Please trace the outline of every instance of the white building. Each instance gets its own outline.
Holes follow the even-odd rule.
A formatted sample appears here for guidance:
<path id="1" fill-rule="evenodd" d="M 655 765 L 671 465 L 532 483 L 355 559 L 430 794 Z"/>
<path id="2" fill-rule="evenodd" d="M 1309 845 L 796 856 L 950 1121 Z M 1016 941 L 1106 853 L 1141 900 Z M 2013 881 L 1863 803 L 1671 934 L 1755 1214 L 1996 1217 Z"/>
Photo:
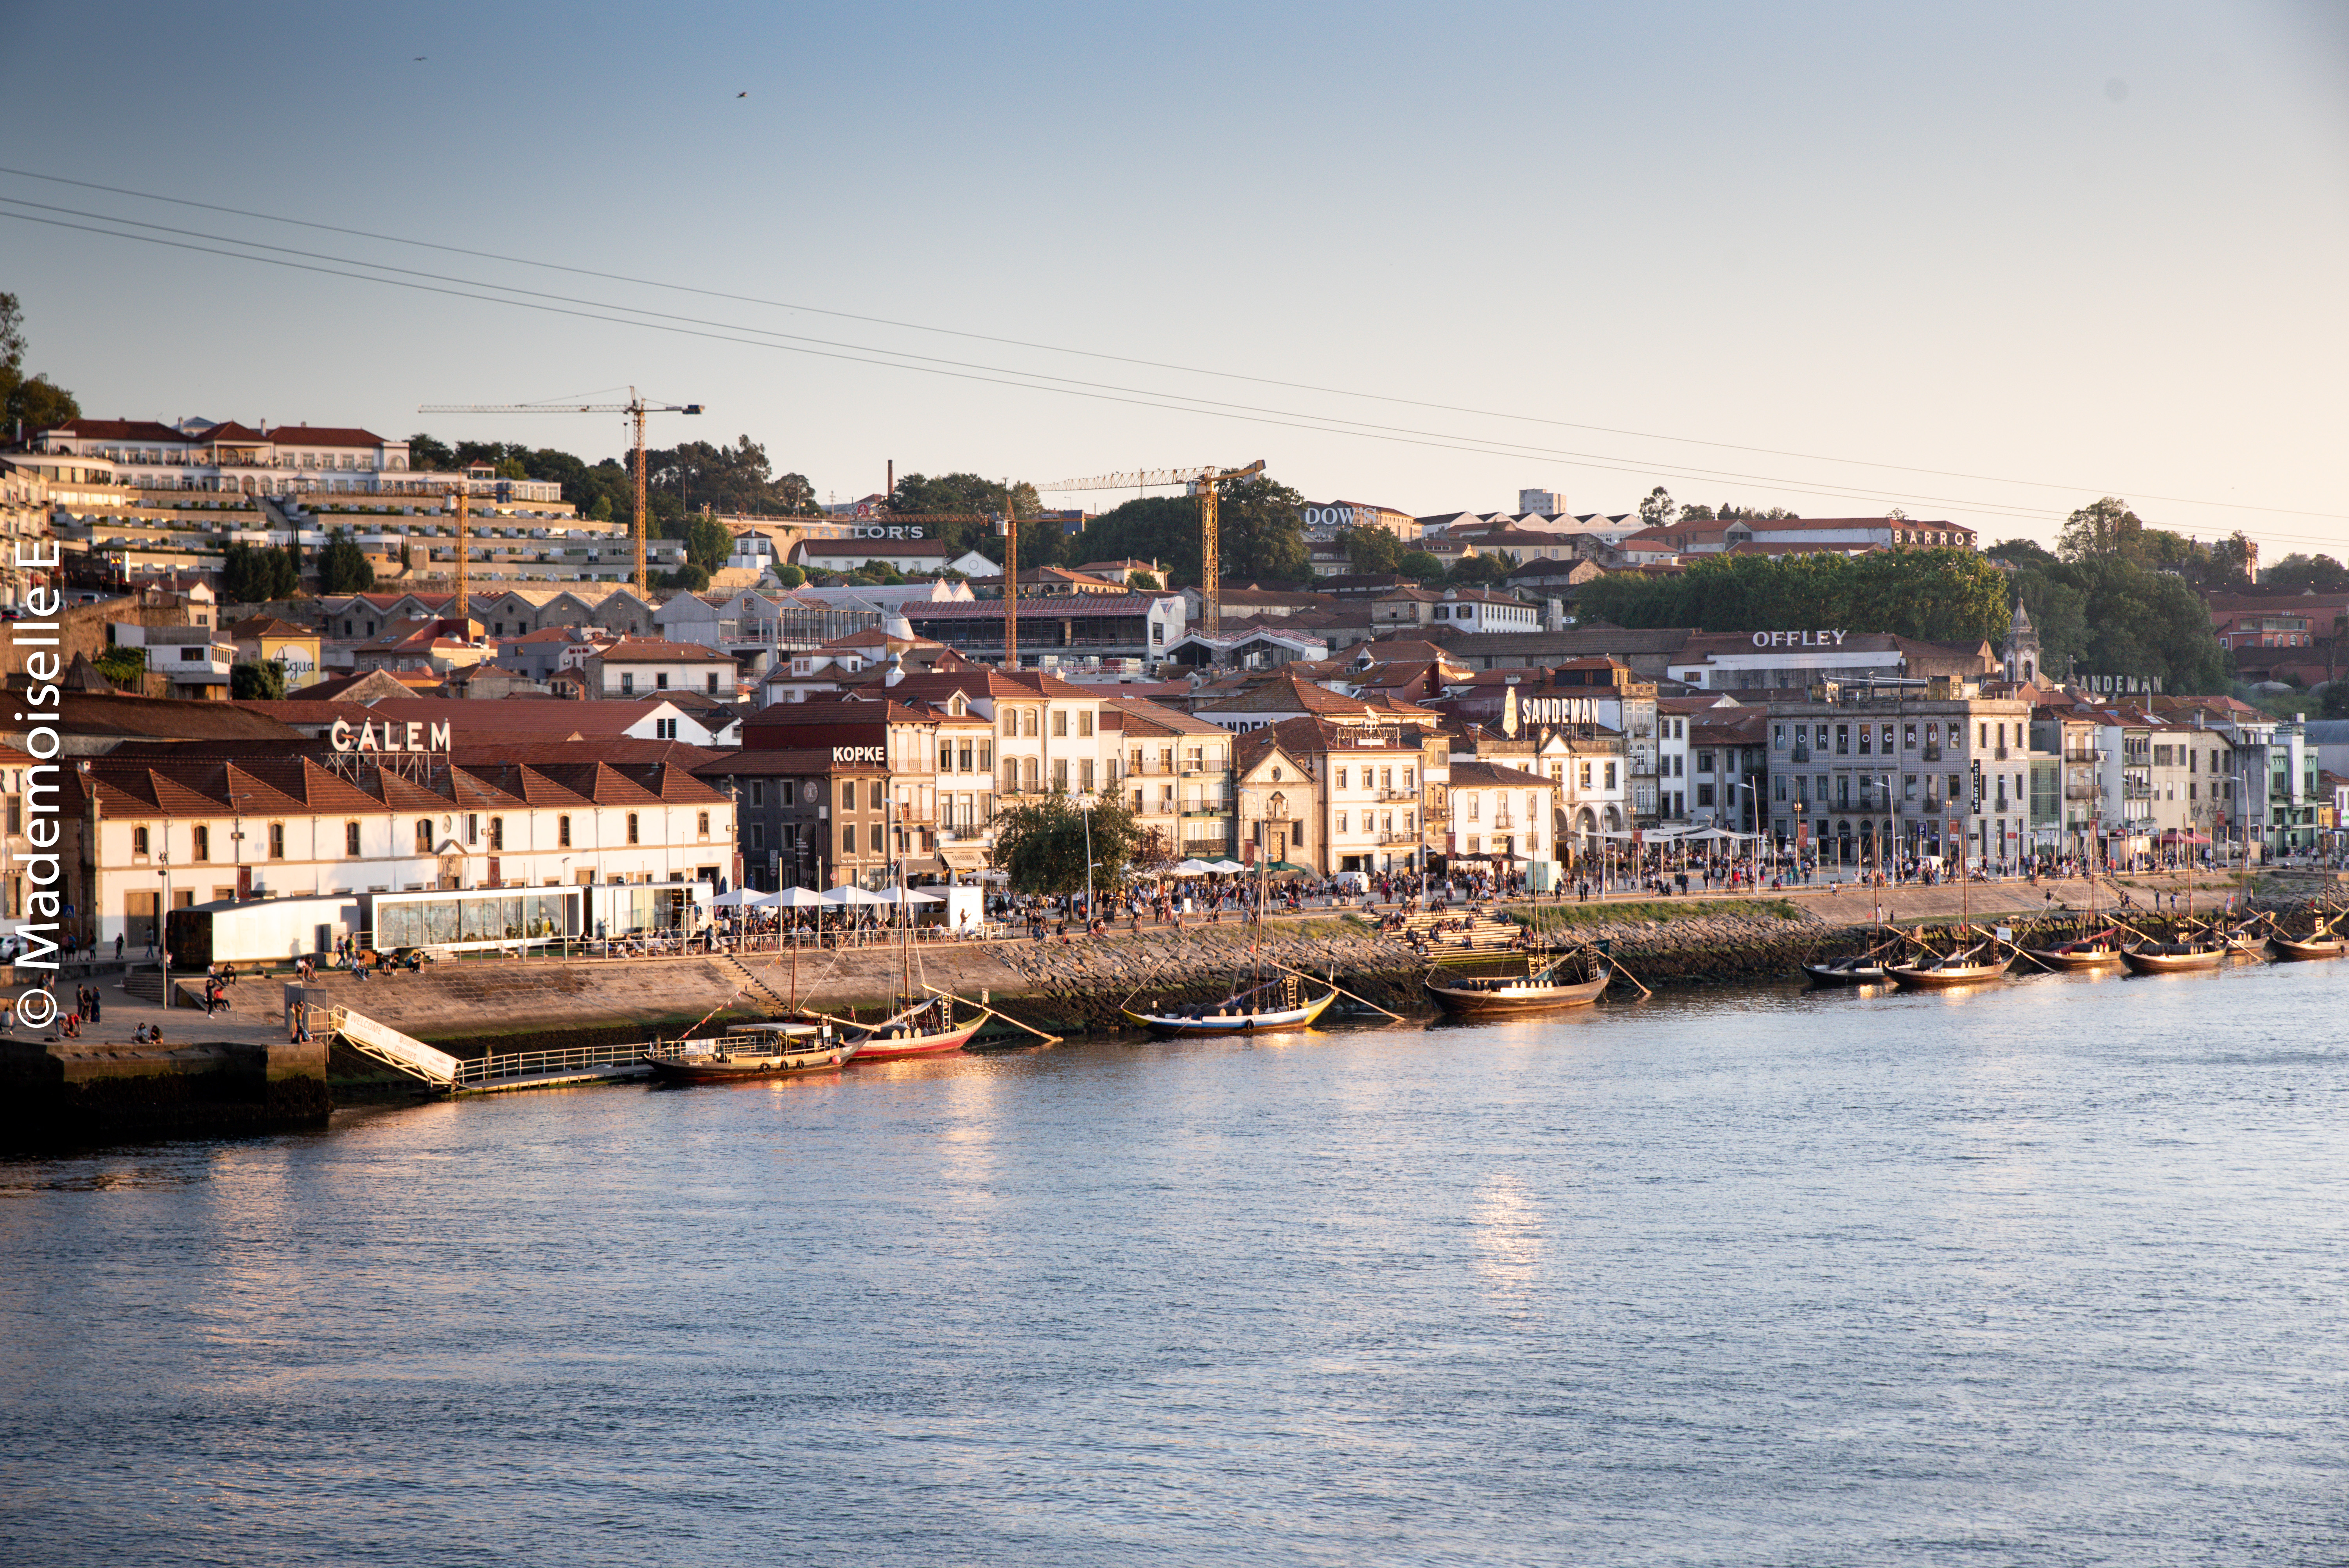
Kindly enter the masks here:
<path id="1" fill-rule="evenodd" d="M 114 483 L 140 489 L 207 491 L 276 496 L 358 494 L 435 497 L 462 488 L 483 494 L 482 483 L 467 485 L 468 474 L 411 470 L 409 443 L 355 427 L 244 426 L 234 421 L 183 420 L 177 425 L 141 421 L 78 419 L 37 433 L 33 443 L 44 452 L 102 460 L 111 467 Z M 561 503 L 561 485 L 555 482 L 491 479 L 486 491 L 501 501 Z"/>

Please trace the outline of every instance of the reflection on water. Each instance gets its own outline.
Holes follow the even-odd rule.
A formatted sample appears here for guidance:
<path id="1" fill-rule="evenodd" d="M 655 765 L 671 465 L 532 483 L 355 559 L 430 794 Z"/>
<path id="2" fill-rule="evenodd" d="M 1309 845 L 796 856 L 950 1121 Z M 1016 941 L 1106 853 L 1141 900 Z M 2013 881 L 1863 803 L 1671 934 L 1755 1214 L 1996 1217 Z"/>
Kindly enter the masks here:
<path id="1" fill-rule="evenodd" d="M 0 1535 L 12 1563 L 976 1562 L 2283 1563 L 2333 1561 L 2344 1536 L 2338 1369 L 2349 1360 L 2349 1062 L 2334 1027 L 2349 965 L 2310 965 L 2137 980 L 2091 971 L 1948 992 L 1702 991 L 1512 1023 L 1072 1046 L 709 1089 L 596 1088 L 341 1113 L 328 1132 L 0 1165 Z"/>

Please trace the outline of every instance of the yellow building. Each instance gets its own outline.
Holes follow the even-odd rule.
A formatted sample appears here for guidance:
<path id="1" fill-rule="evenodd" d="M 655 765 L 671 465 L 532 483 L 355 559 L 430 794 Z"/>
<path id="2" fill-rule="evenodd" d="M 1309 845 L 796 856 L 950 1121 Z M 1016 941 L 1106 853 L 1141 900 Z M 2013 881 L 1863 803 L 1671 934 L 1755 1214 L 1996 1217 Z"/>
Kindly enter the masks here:
<path id="1" fill-rule="evenodd" d="M 235 644 L 237 663 L 280 662 L 285 671 L 286 691 L 290 693 L 316 683 L 321 680 L 321 637 L 318 632 L 272 617 L 250 618 L 226 628 L 225 638 Z"/>

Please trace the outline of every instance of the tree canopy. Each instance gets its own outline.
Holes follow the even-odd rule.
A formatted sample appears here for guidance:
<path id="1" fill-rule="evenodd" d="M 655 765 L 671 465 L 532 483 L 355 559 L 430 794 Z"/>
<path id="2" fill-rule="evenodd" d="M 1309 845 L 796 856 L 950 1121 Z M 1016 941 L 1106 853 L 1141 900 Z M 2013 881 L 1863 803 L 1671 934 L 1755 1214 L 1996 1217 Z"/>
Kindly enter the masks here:
<path id="1" fill-rule="evenodd" d="M 1224 482 L 1218 485 L 1218 526 L 1222 579 L 1227 581 L 1302 582 L 1310 576 L 1310 558 L 1299 510 L 1303 498 L 1298 492 L 1266 476 Z M 1128 502 L 1095 519 L 1082 536 L 1089 559 L 1143 558 L 1165 562 L 1169 586 L 1197 586 L 1200 568 L 1200 524 L 1195 497 L 1146 497 Z"/>
<path id="2" fill-rule="evenodd" d="M 2058 679 L 2075 672 L 2160 677 L 2167 691 L 2178 693 L 2219 693 L 2227 691 L 2227 658 L 2211 629 L 2207 604 L 2183 576 L 2132 558 L 2127 542 L 2137 533 L 2110 513 L 2084 516 L 2095 509 L 2083 508 L 2067 526 L 2064 544 L 2078 551 L 2075 558 L 2060 558 L 2030 541 L 2013 539 L 1991 546 L 1987 553 L 2012 566 L 2011 591 L 2026 608 L 2040 637 L 2042 667 Z"/>
<path id="3" fill-rule="evenodd" d="M 1346 552 L 1352 571 L 1358 574 L 1393 574 L 1400 571 L 1405 552 L 1401 542 L 1393 534 L 1383 528 L 1350 526 L 1338 531 L 1337 541 Z"/>
<path id="4" fill-rule="evenodd" d="M 1779 557 L 1722 555 L 1701 557 L 1684 572 L 1665 577 L 1615 572 L 1583 585 L 1577 600 L 1581 618 L 1631 627 L 1689 626 L 1713 632 L 1833 627 L 1944 642 L 1995 641 L 2010 622 L 2003 576 L 1987 559 L 1962 549 L 1879 551 L 1856 556 L 1825 553 Z"/>
<path id="5" fill-rule="evenodd" d="M 1065 793 L 1057 791 L 1036 801 L 999 812 L 994 819 L 997 834 L 992 857 L 1017 892 L 1052 895 L 1081 892 L 1087 886 L 1088 845 L 1095 866 L 1092 883 L 1097 891 L 1108 891 L 1120 884 L 1142 843 L 1133 812 L 1116 796 L 1105 797 L 1088 811 Z"/>
<path id="6" fill-rule="evenodd" d="M 326 548 L 318 554 L 317 565 L 320 590 L 327 595 L 370 591 L 375 586 L 375 572 L 362 549 L 348 535 L 345 529 L 335 530 Z"/>
<path id="7" fill-rule="evenodd" d="M 2248 565 L 2254 547 L 2241 531 L 2208 544 L 2171 531 L 2147 527 L 2121 498 L 2106 496 L 2072 512 L 2062 532 L 2055 554 L 2061 561 L 2075 564 L 2100 561 L 2117 561 L 2160 570 L 2203 587 L 2222 587 L 2249 586 Z"/>
<path id="8" fill-rule="evenodd" d="M 2296 553 L 2288 555 L 2259 575 L 2261 587 L 2292 591 L 2337 592 L 2349 587 L 2349 567 L 2329 555 Z"/>
<path id="9" fill-rule="evenodd" d="M 24 362 L 29 345 L 24 327 L 24 311 L 17 295 L 0 292 L 0 407 L 4 407 L 7 435 L 12 438 L 20 426 L 27 440 L 37 431 L 60 425 L 80 416 L 79 405 L 71 393 L 51 382 L 45 374 L 25 375 Z"/>
<path id="10" fill-rule="evenodd" d="M 224 550 L 220 590 L 222 598 L 231 603 L 262 603 L 297 597 L 301 589 L 297 546 L 275 547 L 231 544 Z"/>
<path id="11" fill-rule="evenodd" d="M 285 667 L 281 660 L 268 660 L 254 662 L 239 662 L 232 667 L 231 695 L 234 700 L 276 701 L 284 699 L 287 693 Z"/>

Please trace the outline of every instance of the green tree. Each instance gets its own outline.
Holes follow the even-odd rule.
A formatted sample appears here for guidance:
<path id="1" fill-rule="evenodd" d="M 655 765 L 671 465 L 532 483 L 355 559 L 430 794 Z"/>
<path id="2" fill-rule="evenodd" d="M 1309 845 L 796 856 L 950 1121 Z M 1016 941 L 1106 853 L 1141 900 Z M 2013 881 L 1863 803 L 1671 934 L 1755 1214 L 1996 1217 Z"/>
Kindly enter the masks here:
<path id="1" fill-rule="evenodd" d="M 1675 520 L 1676 511 L 1671 496 L 1663 486 L 1660 485 L 1653 488 L 1651 493 L 1640 503 L 1638 510 L 1644 525 L 1651 527 L 1664 524 Z"/>
<path id="2" fill-rule="evenodd" d="M 710 573 L 694 560 L 688 559 L 676 569 L 658 575 L 657 587 L 667 589 L 696 593 L 708 589 L 711 580 Z"/>
<path id="3" fill-rule="evenodd" d="M 1444 576 L 1445 568 L 1442 561 L 1433 555 L 1423 550 L 1413 550 L 1404 553 L 1398 561 L 1397 570 L 1401 576 L 1424 583 L 1439 582 Z"/>
<path id="4" fill-rule="evenodd" d="M 732 535 L 724 525 L 709 517 L 697 517 L 690 521 L 684 535 L 688 558 L 707 574 L 713 574 L 722 567 L 732 548 Z"/>
<path id="5" fill-rule="evenodd" d="M 1393 574 L 1399 571 L 1404 553 L 1400 539 L 1384 528 L 1350 526 L 1338 531 L 1337 541 L 1346 552 L 1351 569 L 1358 574 Z"/>
<path id="6" fill-rule="evenodd" d="M 1224 581 L 1302 582 L 1311 576 L 1309 550 L 1304 538 L 1301 493 L 1265 475 L 1222 482 L 1217 485 L 1219 547 Z"/>
<path id="7" fill-rule="evenodd" d="M 611 522 L 614 516 L 613 503 L 609 494 L 596 494 L 584 514 L 587 519 L 601 522 Z"/>
<path id="8" fill-rule="evenodd" d="M 1040 497 L 1032 483 L 1024 481 L 1009 484 L 966 472 L 933 476 L 910 472 L 899 477 L 889 501 L 893 512 L 922 514 L 960 514 L 973 520 L 926 524 L 951 553 L 978 549 L 999 560 L 1004 553 L 989 519 L 1007 514 L 1022 522 L 1019 542 L 1021 569 L 1062 563 L 1065 535 L 1058 522 L 1044 522 Z"/>
<path id="9" fill-rule="evenodd" d="M 1484 587 L 1501 580 L 1513 569 L 1511 563 L 1497 554 L 1487 553 L 1473 556 L 1464 556 L 1443 576 L 1445 586 L 1469 587 Z"/>
<path id="10" fill-rule="evenodd" d="M 1692 627 L 1713 632 L 1764 630 L 1790 627 L 1833 627 L 1950 643 L 1997 639 L 2011 618 L 2004 575 L 1985 558 L 1962 550 L 1889 550 L 1855 557 L 1825 553 L 1785 557 L 1710 556 L 1700 557 L 1684 572 L 1669 577 L 1615 572 L 1581 586 L 1576 604 L 1580 618 L 1630 627 Z"/>
<path id="11" fill-rule="evenodd" d="M 2057 555 L 2064 562 L 2075 563 L 2094 557 L 2142 558 L 2144 524 L 2120 498 L 2108 496 L 2072 512 L 2058 541 Z"/>
<path id="12" fill-rule="evenodd" d="M 285 699 L 287 691 L 284 663 L 276 659 L 255 662 L 239 662 L 232 668 L 232 697 L 237 700 L 276 701 Z"/>
<path id="13" fill-rule="evenodd" d="M 992 857 L 1016 891 L 1028 894 L 1061 895 L 1082 892 L 1087 885 L 1088 846 L 1093 865 L 1092 885 L 1098 893 L 1112 890 L 1122 883 L 1140 845 L 1141 836 L 1133 813 L 1115 796 L 1104 797 L 1088 811 L 1065 793 L 1057 791 L 1037 801 L 999 812 L 994 819 L 997 835 Z"/>
<path id="14" fill-rule="evenodd" d="M 2349 587 L 2349 568 L 2325 553 L 2312 556 L 2302 552 L 2288 555 L 2260 575 L 2261 587 L 2279 591 L 2332 593 Z"/>
<path id="15" fill-rule="evenodd" d="M 21 301 L 14 293 L 0 293 L 0 411 L 7 424 L 0 439 L 12 439 L 20 426 L 28 441 L 38 431 L 79 418 L 79 405 L 69 392 L 49 381 L 45 375 L 25 376 L 24 360 L 29 347 Z"/>
<path id="16" fill-rule="evenodd" d="M 321 592 L 328 594 L 342 594 L 371 591 L 375 583 L 375 573 L 363 550 L 349 538 L 346 530 L 338 528 L 334 531 L 327 545 L 318 556 L 318 575 Z"/>
<path id="17" fill-rule="evenodd" d="M 94 668 L 117 688 L 135 695 L 142 691 L 147 651 L 142 648 L 113 644 L 101 656 L 93 661 Z"/>
<path id="18" fill-rule="evenodd" d="M 773 568 L 775 577 L 780 586 L 787 589 L 802 587 L 807 581 L 807 573 L 796 565 L 783 564 Z"/>
<path id="19" fill-rule="evenodd" d="M 428 433 L 419 432 L 409 437 L 409 464 L 411 471 L 419 472 L 443 472 L 450 471 L 456 466 L 456 455 L 453 448 Z"/>
<path id="20" fill-rule="evenodd" d="M 1134 571 L 1128 576 L 1127 585 L 1130 590 L 1137 592 L 1160 592 L 1163 586 L 1156 576 L 1147 571 Z"/>

